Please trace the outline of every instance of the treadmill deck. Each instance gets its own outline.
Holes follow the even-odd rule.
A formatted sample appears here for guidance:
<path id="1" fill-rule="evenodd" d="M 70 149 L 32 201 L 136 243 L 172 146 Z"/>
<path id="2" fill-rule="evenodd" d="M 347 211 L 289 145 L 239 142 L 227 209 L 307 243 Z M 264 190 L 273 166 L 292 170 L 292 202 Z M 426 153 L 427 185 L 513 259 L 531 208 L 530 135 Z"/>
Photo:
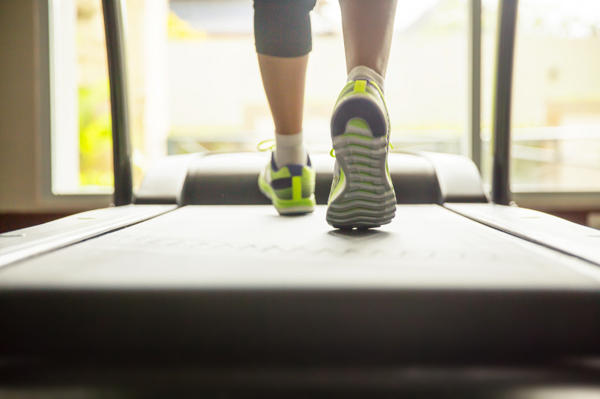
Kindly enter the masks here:
<path id="1" fill-rule="evenodd" d="M 187 206 L 123 229 L 0 268 L 0 317 L 3 334 L 0 350 L 4 355 L 57 359 L 68 357 L 90 362 L 97 358 L 166 359 L 206 364 L 394 364 L 411 362 L 522 361 L 600 354 L 600 279 L 597 265 L 496 230 L 437 205 L 399 205 L 394 222 L 379 229 L 347 232 L 332 229 L 325 221 L 325 206 L 319 206 L 313 214 L 299 217 L 279 217 L 271 206 Z"/>

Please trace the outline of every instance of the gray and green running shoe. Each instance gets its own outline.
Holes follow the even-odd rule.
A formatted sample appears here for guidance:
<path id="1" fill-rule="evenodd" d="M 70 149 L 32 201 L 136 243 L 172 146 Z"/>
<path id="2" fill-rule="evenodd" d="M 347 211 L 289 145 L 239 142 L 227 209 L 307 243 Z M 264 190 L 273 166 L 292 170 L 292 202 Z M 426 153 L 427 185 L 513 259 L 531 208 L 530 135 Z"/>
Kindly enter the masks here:
<path id="1" fill-rule="evenodd" d="M 287 165 L 278 169 L 272 154 L 271 160 L 262 171 L 259 176 L 258 182 L 260 191 L 270 199 L 278 212 L 282 215 L 296 215 L 309 213 L 314 211 L 315 203 L 315 172 L 311 165 L 310 156 L 307 165 Z"/>
<path id="2" fill-rule="evenodd" d="M 364 80 L 356 80 L 347 84 L 342 91 L 335 105 L 331 123 L 331 133 L 336 159 L 332 186 L 329 198 L 326 219 L 329 224 L 336 228 L 346 229 L 353 228 L 371 228 L 390 223 L 395 216 L 396 199 L 387 164 L 390 129 L 389 117 L 382 92 L 375 82 Z"/>

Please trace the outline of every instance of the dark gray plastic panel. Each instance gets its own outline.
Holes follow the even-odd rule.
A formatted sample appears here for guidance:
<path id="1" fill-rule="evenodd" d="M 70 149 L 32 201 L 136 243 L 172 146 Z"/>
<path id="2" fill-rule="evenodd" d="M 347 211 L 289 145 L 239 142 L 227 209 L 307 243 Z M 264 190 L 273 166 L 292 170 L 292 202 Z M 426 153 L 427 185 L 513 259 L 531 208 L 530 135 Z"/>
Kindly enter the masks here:
<path id="1" fill-rule="evenodd" d="M 498 231 L 435 205 L 399 206 L 394 222 L 377 230 L 344 232 L 332 229 L 324 222 L 325 206 L 304 217 L 279 217 L 271 206 L 201 206 L 181 208 L 145 222 L 32 259 L 0 270 L 0 320 L 4 320 L 0 353 L 16 355 L 95 357 L 122 356 L 187 359 L 195 362 L 254 363 L 380 363 L 426 361 L 529 360 L 559 356 L 600 354 L 600 272 L 594 265 Z"/>
<path id="2" fill-rule="evenodd" d="M 132 206 L 113 207 L 95 210 L 72 215 L 64 218 L 37 226 L 0 234 L 0 266 L 2 266 L 45 252 L 78 242 L 103 233 L 146 220 L 174 209 L 174 206 L 161 206 L 157 205 L 145 206 Z"/>
<path id="3" fill-rule="evenodd" d="M 258 190 L 257 179 L 260 172 L 269 161 L 270 153 L 231 153 L 229 154 L 213 154 L 196 159 L 191 166 L 185 185 L 181 201 L 182 205 L 194 204 L 199 205 L 239 204 L 267 204 L 271 202 Z M 389 167 L 399 203 L 434 203 L 437 199 L 437 182 L 432 165 L 426 160 L 414 155 L 402 154 L 390 154 L 389 161 Z M 333 167 L 335 160 L 327 154 L 313 154 L 311 159 L 316 171 L 316 187 L 315 194 L 317 203 L 326 205 L 331 186 Z"/>
<path id="4" fill-rule="evenodd" d="M 190 168 L 181 198 L 181 205 L 206 205 L 239 204 L 251 205 L 271 203 L 259 190 L 257 184 L 257 179 L 260 172 L 269 161 L 270 153 L 230 153 L 226 154 L 211 154 L 195 159 Z M 409 154 L 394 153 L 389 155 L 389 167 L 397 198 L 398 203 L 437 203 L 439 199 L 438 185 L 434 170 L 430 162 L 420 156 Z M 316 190 L 315 195 L 318 204 L 326 204 L 328 199 L 331 186 L 333 167 L 335 160 L 327 154 L 312 154 L 311 158 L 316 171 Z"/>
<path id="5" fill-rule="evenodd" d="M 516 236 L 578 257 L 600 265 L 600 231 L 564 220 L 544 213 L 519 207 L 490 204 L 446 204 L 447 208 L 471 219 Z"/>
<path id="6" fill-rule="evenodd" d="M 271 203 L 259 190 L 257 184 L 258 175 L 269 161 L 270 153 L 207 153 L 182 156 L 168 157 L 154 165 L 147 175 L 135 201 L 139 204 L 162 203 L 177 203 L 181 205 L 255 205 Z M 397 198 L 398 204 L 441 204 L 445 202 L 488 202 L 476 167 L 469 159 L 458 155 L 430 153 L 408 153 L 392 152 L 389 156 L 389 167 Z M 334 159 L 327 154 L 312 154 L 311 159 L 316 171 L 316 199 L 318 204 L 326 204 L 330 192 Z"/>

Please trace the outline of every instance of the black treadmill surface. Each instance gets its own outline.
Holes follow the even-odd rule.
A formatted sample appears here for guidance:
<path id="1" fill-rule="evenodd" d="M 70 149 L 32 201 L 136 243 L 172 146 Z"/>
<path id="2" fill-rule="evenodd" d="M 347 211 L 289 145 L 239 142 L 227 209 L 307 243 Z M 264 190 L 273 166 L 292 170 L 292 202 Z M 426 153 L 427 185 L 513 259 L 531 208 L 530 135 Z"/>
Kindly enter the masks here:
<path id="1" fill-rule="evenodd" d="M 375 364 L 438 361 L 448 362 L 509 360 L 528 361 L 568 356 L 600 354 L 600 276 L 596 265 L 515 237 L 466 218 L 437 205 L 400 206 L 394 223 L 375 230 L 345 232 L 332 229 L 324 220 L 325 207 L 318 206 L 314 214 L 298 217 L 279 217 L 271 206 L 187 206 L 135 225 L 8 266 L 0 270 L 0 317 L 3 334 L 0 351 L 15 356 L 96 358 L 100 357 L 165 358 L 187 359 L 199 363 L 256 364 Z"/>

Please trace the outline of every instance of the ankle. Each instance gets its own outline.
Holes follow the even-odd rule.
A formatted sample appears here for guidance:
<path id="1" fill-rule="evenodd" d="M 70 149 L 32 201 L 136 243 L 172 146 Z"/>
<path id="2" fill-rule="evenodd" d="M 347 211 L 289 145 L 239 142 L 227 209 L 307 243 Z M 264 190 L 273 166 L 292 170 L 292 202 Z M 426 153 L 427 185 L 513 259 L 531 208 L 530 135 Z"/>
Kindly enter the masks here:
<path id="1" fill-rule="evenodd" d="M 375 82 L 379 87 L 383 93 L 384 91 L 385 79 L 378 73 L 374 70 L 366 66 L 360 65 L 353 68 L 349 73 L 347 78 L 347 82 L 354 81 L 354 80 L 363 79 Z"/>
<path id="2" fill-rule="evenodd" d="M 303 134 L 304 133 L 300 132 L 295 134 L 285 134 L 275 133 L 275 139 L 276 143 L 274 155 L 275 162 L 278 167 L 282 167 L 291 164 L 298 164 L 305 165 L 307 162 L 307 152 L 304 145 Z"/>

